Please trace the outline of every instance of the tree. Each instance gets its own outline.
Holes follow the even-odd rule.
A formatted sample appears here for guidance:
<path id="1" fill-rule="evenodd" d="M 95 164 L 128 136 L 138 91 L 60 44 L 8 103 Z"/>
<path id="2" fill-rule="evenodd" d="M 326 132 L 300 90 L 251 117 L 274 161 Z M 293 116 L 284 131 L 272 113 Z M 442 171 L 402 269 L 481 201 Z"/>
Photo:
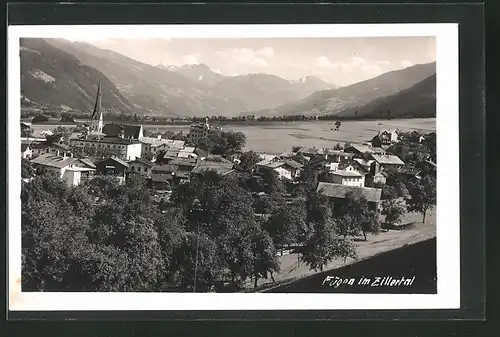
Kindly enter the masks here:
<path id="1" fill-rule="evenodd" d="M 348 192 L 336 211 L 334 215 L 340 217 L 341 228 L 341 232 L 344 237 L 350 235 L 354 236 L 359 234 L 361 231 L 366 242 L 366 233 L 376 234 L 380 229 L 380 225 L 376 211 L 370 209 L 368 201 L 364 196 L 360 197 L 356 197 L 352 192 Z"/>
<path id="2" fill-rule="evenodd" d="M 298 242 L 299 230 L 305 226 L 303 224 L 306 219 L 305 208 L 303 204 L 297 202 L 293 204 L 287 205 L 272 215 L 264 225 L 264 227 L 269 233 L 275 245 L 279 247 L 289 246 Z"/>
<path id="3" fill-rule="evenodd" d="M 34 169 L 29 161 L 29 160 L 22 158 L 21 161 L 21 178 L 26 179 L 33 178 L 35 174 L 35 170 Z"/>
<path id="4" fill-rule="evenodd" d="M 21 137 L 25 137 L 27 138 L 32 137 L 33 133 L 33 129 L 31 128 L 22 128 L 21 131 Z"/>
<path id="5" fill-rule="evenodd" d="M 402 217 L 405 212 L 405 208 L 401 203 L 400 201 L 393 199 L 387 199 L 382 202 L 382 206 L 383 208 L 381 214 L 386 216 L 385 217 L 385 221 L 390 225 L 392 225 L 400 223 L 402 219 Z"/>
<path id="6" fill-rule="evenodd" d="M 196 287 L 196 291 L 205 291 L 221 276 L 221 265 L 219 257 L 217 254 L 217 247 L 215 242 L 206 235 L 202 233 L 200 234 L 196 232 L 188 232 L 184 237 L 179 247 L 175 248 L 173 254 L 173 261 L 180 283 L 182 287 L 191 286 Z"/>
<path id="7" fill-rule="evenodd" d="M 433 176 L 429 175 L 419 179 L 413 179 L 409 181 L 408 188 L 410 198 L 407 202 L 408 211 L 413 212 L 419 212 L 423 214 L 423 218 L 422 222 L 424 223 L 426 218 L 426 214 L 429 209 L 433 207 L 436 203 L 436 180 Z"/>
<path id="8" fill-rule="evenodd" d="M 340 130 L 339 129 L 342 124 L 340 121 L 336 121 L 335 124 L 336 130 Z"/>
<path id="9" fill-rule="evenodd" d="M 34 124 L 37 123 L 48 122 L 49 120 L 49 118 L 47 116 L 43 115 L 39 115 L 35 116 L 32 120 L 33 125 Z"/>
<path id="10" fill-rule="evenodd" d="M 253 266 L 254 288 L 256 288 L 258 283 L 258 279 L 261 278 L 267 279 L 270 272 L 273 283 L 274 281 L 273 272 L 278 272 L 280 269 L 279 261 L 277 257 L 276 251 L 271 238 L 267 232 L 260 229 L 257 229 L 252 239 Z"/>
<path id="11" fill-rule="evenodd" d="M 296 153 L 303 147 L 299 146 L 293 146 L 292 148 L 292 152 Z"/>
<path id="12" fill-rule="evenodd" d="M 71 129 L 59 126 L 58 127 L 52 130 L 52 135 L 47 135 L 46 137 L 48 145 L 49 144 L 57 143 L 62 142 L 66 143 L 68 142 L 70 137 L 71 137 Z"/>
<path id="13" fill-rule="evenodd" d="M 240 159 L 240 164 L 238 165 L 240 169 L 246 172 L 252 172 L 256 165 L 260 160 L 258 154 L 253 151 L 249 151 L 242 154 L 239 159 Z"/>

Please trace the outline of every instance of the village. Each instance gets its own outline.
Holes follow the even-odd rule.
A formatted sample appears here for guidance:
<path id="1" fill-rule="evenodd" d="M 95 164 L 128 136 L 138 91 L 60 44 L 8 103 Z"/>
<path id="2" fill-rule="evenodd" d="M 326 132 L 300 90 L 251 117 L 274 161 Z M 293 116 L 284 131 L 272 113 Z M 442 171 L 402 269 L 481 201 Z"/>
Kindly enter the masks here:
<path id="1" fill-rule="evenodd" d="M 298 228 L 290 229 L 287 221 L 294 222 L 290 209 L 304 201 L 319 212 L 321 201 L 303 191 L 312 191 L 325 198 L 337 213 L 329 215 L 338 217 L 338 225 L 344 238 L 362 234 L 367 241 L 367 234 L 373 234 L 406 225 L 402 218 L 409 211 L 422 213 L 424 223 L 426 214 L 435 204 L 436 159 L 435 154 L 435 132 L 427 134 L 403 132 L 396 130 L 379 130 L 372 139 L 360 144 L 337 144 L 332 148 L 313 148 L 294 146 L 291 153 L 271 154 L 243 150 L 245 136 L 235 134 L 210 125 L 208 119 L 191 125 L 187 136 L 182 140 L 164 138 L 160 135 L 146 136 L 142 125 L 106 123 L 99 90 L 92 118 L 79 134 L 68 139 L 54 131 L 47 131 L 44 138 L 33 138 L 30 123 L 21 121 L 21 149 L 23 182 L 28 185 L 36 177 L 52 173 L 70 189 L 85 185 L 101 177 L 113 178 L 119 186 L 134 178 L 141 179 L 161 213 L 181 207 L 192 213 L 198 199 L 192 199 L 186 207 L 185 190 L 206 188 L 205 180 L 216 179 L 210 176 L 213 172 L 217 177 L 243 185 L 242 191 L 250 191 L 253 199 L 251 207 L 256 222 L 262 224 L 271 235 L 273 256 L 259 273 L 232 270 L 233 283 L 238 272 L 243 284 L 249 274 L 257 286 L 258 280 L 266 279 L 269 271 L 274 283 L 273 273 L 280 270 L 278 257 L 303 249 L 302 258 L 313 269 L 322 270 L 338 253 L 328 251 L 322 256 L 307 257 L 307 245 L 312 236 L 297 223 Z M 198 236 L 196 246 L 195 290 L 198 280 Z M 343 258 L 358 256 L 348 248 Z M 306 220 L 315 222 L 323 220 L 310 220 L 308 208 Z M 190 270 L 184 279 L 193 279 Z M 208 214 L 217 210 L 202 209 Z"/>

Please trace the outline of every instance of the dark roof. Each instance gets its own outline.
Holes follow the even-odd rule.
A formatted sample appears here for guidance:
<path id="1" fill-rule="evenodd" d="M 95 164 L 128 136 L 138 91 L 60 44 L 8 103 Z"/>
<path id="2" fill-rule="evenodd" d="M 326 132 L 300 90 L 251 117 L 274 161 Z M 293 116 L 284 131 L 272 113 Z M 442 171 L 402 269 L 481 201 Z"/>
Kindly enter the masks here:
<path id="1" fill-rule="evenodd" d="M 195 166 L 191 172 L 195 174 L 204 173 L 202 172 L 209 171 L 214 171 L 220 175 L 225 175 L 233 171 L 233 164 L 229 162 L 230 163 L 224 162 L 217 162 L 204 160 L 202 161 L 201 161 Z"/>
<path id="2" fill-rule="evenodd" d="M 124 138 L 127 138 L 138 139 L 140 135 L 140 131 L 141 127 L 140 125 L 125 125 L 115 124 L 111 123 L 113 124 L 105 124 L 103 128 L 102 132 L 108 136 L 114 137 L 118 137 L 119 136 L 122 129 L 123 127 L 124 134 Z"/>
<path id="3" fill-rule="evenodd" d="M 137 162 L 145 165 L 151 167 L 154 165 L 152 162 L 147 159 L 143 158 L 136 158 L 136 159 L 130 162 L 131 163 Z"/>
<path id="4" fill-rule="evenodd" d="M 173 165 L 169 164 L 167 165 L 156 165 L 152 167 L 151 171 L 157 173 L 163 173 L 167 172 L 169 173 L 176 172 L 178 171 L 178 167 L 177 165 Z"/>
<path id="5" fill-rule="evenodd" d="M 128 163 L 119 158 L 115 157 L 116 156 L 112 156 L 101 160 L 96 163 L 96 165 L 98 165 L 106 161 L 110 160 L 115 162 L 127 168 L 129 167 Z"/>
<path id="6" fill-rule="evenodd" d="M 354 196 L 359 197 L 363 196 L 370 202 L 380 202 L 382 190 L 380 189 L 364 187 L 357 187 L 337 184 L 322 182 L 320 182 L 317 188 L 317 192 L 322 191 L 323 194 L 329 197 L 338 198 L 345 198 L 345 196 L 348 192 L 352 192 Z"/>
<path id="7" fill-rule="evenodd" d="M 30 162 L 34 164 L 40 165 L 58 168 L 62 168 L 71 164 L 76 164 L 74 163 L 80 162 L 91 168 L 95 168 L 94 164 L 75 157 L 65 157 L 56 155 L 51 153 L 48 153 L 37 157 Z"/>
<path id="8" fill-rule="evenodd" d="M 198 149 L 195 149 L 194 153 L 198 155 L 200 157 L 207 157 L 209 154 L 209 152 L 201 149 L 200 148 L 196 148 Z"/>
<path id="9" fill-rule="evenodd" d="M 300 169 L 304 166 L 303 165 L 296 161 L 292 160 L 285 160 L 284 162 L 285 164 L 290 166 L 296 169 Z"/>

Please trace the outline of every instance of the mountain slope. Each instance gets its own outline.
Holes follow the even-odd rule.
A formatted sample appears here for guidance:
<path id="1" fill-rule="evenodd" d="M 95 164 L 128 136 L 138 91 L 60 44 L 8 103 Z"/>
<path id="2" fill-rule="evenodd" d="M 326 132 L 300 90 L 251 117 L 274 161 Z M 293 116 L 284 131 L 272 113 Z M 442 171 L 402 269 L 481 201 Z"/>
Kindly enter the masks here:
<path id="1" fill-rule="evenodd" d="M 55 47 L 41 39 L 20 39 L 21 86 L 21 94 L 24 102 L 28 102 L 58 110 L 76 110 L 89 113 L 93 108 L 98 82 L 101 81 L 102 91 L 102 104 L 103 108 L 116 111 L 131 112 L 133 106 L 120 92 L 109 78 L 94 68 L 83 64 L 75 57 Z"/>
<path id="2" fill-rule="evenodd" d="M 109 77 L 136 108 L 146 110 L 148 114 L 178 116 L 231 115 L 248 109 L 243 102 L 215 94 L 210 88 L 190 80 L 181 75 L 171 71 L 139 62 L 127 57 L 109 50 L 104 50 L 86 43 L 74 42 L 58 39 L 49 39 L 48 42 L 76 56 L 82 63 L 90 65 L 101 71 Z"/>
<path id="3" fill-rule="evenodd" d="M 343 110 L 337 115 L 342 116 L 354 116 L 356 110 L 359 117 L 386 117 L 389 110 L 391 117 L 397 118 L 406 117 L 436 117 L 436 76 L 435 74 L 409 88 L 392 95 L 375 100 L 357 109 L 353 108 Z"/>
<path id="4" fill-rule="evenodd" d="M 184 65 L 175 69 L 171 70 L 191 80 L 202 84 L 208 86 L 212 86 L 222 81 L 225 77 L 222 75 L 215 72 L 211 68 L 204 64 L 195 64 L 191 65 Z"/>
<path id="5" fill-rule="evenodd" d="M 297 93 L 293 84 L 288 81 L 277 76 L 258 73 L 260 74 L 253 74 L 230 77 L 225 78 L 213 87 L 214 92 L 243 101 L 245 104 L 253 109 L 263 109 L 277 106 L 284 103 L 294 101 L 297 97 Z"/>
<path id="6" fill-rule="evenodd" d="M 341 111 L 346 109 L 364 105 L 374 100 L 397 93 L 410 87 L 436 73 L 436 67 L 435 62 L 432 63 L 417 65 L 400 70 L 392 71 L 364 81 L 348 86 L 330 90 L 324 90 L 318 91 L 303 99 L 287 104 L 282 105 L 274 109 L 257 111 L 255 114 L 260 115 L 291 115 L 295 114 L 316 115 L 336 115 Z"/>
<path id="7" fill-rule="evenodd" d="M 319 90 L 335 89 L 338 87 L 335 85 L 327 82 L 318 77 L 314 76 L 306 76 L 299 79 L 290 82 L 297 88 L 299 97 L 306 97 Z"/>

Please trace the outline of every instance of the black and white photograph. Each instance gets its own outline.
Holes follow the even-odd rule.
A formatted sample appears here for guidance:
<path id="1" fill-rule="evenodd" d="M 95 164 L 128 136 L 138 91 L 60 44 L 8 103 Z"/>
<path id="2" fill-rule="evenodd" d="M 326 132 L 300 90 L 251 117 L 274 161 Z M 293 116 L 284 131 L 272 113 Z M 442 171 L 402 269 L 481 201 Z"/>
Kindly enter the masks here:
<path id="1" fill-rule="evenodd" d="M 458 157 L 458 45 L 456 24 L 329 25 L 147 26 L 9 26 L 9 264 L 10 310 L 64 310 L 218 309 L 336 309 L 459 308 L 460 284 Z"/>

